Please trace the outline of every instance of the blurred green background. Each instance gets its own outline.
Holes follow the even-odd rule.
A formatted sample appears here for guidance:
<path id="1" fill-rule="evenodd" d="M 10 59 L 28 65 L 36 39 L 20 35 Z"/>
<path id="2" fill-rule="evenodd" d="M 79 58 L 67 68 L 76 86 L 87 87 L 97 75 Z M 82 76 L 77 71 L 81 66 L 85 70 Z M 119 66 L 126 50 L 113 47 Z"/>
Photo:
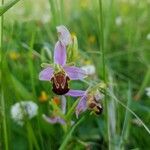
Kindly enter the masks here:
<path id="1" fill-rule="evenodd" d="M 4 95 L 3 99 L 5 103 L 5 111 L 1 105 L 1 112 L 0 149 L 5 150 L 7 146 L 11 150 L 29 150 L 27 149 L 53 150 L 58 149 L 66 137 L 69 133 L 70 129 L 65 133 L 59 124 L 53 125 L 49 124 L 42 119 L 41 114 L 48 114 L 50 109 L 49 102 L 54 95 L 51 91 L 51 84 L 48 82 L 42 82 L 38 80 L 38 75 L 41 70 L 41 62 L 53 63 L 53 53 L 54 45 L 57 40 L 56 26 L 62 24 L 68 27 L 69 31 L 78 37 L 79 53 L 78 58 L 74 60 L 77 65 L 81 66 L 89 64 L 93 64 L 96 68 L 96 74 L 87 78 L 86 82 L 91 83 L 92 81 L 99 82 L 103 76 L 102 67 L 102 60 L 100 48 L 101 43 L 100 36 L 100 21 L 99 0 L 48 0 L 21 0 L 4 14 L 2 62 L 1 89 L 1 95 Z M 109 90 L 115 95 L 116 99 L 112 96 L 107 96 L 104 100 L 108 102 L 104 109 L 108 108 L 108 113 L 106 116 L 105 111 L 99 116 L 89 114 L 89 112 L 84 113 L 80 117 L 86 116 L 86 119 L 76 127 L 69 139 L 64 149 L 73 149 L 77 150 L 88 149 L 95 150 L 100 149 L 104 150 L 111 149 L 123 149 L 148 150 L 150 147 L 150 134 L 143 126 L 144 123 L 150 129 L 150 99 L 146 93 L 145 88 L 150 87 L 150 0 L 102 0 L 102 7 L 104 42 L 105 60 L 107 84 L 109 85 Z M 23 100 L 31 100 L 38 104 L 39 108 L 38 116 L 31 120 L 28 127 L 24 126 L 20 127 L 11 119 L 10 112 L 10 108 L 14 103 Z M 85 89 L 88 87 L 86 83 L 78 82 L 72 82 L 71 85 L 74 89 Z M 74 101 L 70 96 L 67 100 L 69 109 Z M 118 101 L 136 114 L 134 115 L 121 105 Z M 42 93 L 46 96 L 41 99 Z M 139 116 L 140 120 L 135 117 L 135 115 Z M 73 120 L 77 121 L 74 115 Z M 49 53 L 44 50 L 47 48 Z"/>

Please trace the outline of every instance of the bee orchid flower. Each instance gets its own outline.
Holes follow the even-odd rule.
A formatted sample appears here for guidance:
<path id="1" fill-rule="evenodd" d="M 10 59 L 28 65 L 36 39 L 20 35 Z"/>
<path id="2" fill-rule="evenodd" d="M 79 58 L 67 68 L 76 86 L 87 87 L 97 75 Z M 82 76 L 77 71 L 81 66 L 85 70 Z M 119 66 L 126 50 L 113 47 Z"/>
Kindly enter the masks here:
<path id="1" fill-rule="evenodd" d="M 75 113 L 76 113 L 76 117 L 78 118 L 79 114 L 87 110 L 87 109 L 91 110 L 97 114 L 97 115 L 101 114 L 103 109 L 101 104 L 100 101 L 101 100 L 103 99 L 104 95 L 97 90 L 92 92 L 91 92 L 88 90 L 84 91 L 80 90 L 71 90 L 65 95 L 75 97 L 80 97 L 80 99 L 78 105 L 77 105 Z"/>
<path id="2" fill-rule="evenodd" d="M 62 95 L 67 93 L 70 89 L 68 85 L 68 81 L 71 80 L 80 80 L 86 77 L 86 74 L 84 70 L 75 66 L 70 66 L 66 64 L 67 55 L 66 53 L 66 49 L 67 45 L 71 43 L 71 36 L 69 32 L 66 27 L 61 25 L 57 27 L 57 31 L 59 35 L 58 37 L 59 39 L 57 43 L 55 44 L 54 53 L 54 65 L 50 65 L 40 72 L 39 77 L 40 80 L 49 81 L 53 82 L 52 83 L 53 89 L 52 89 L 54 93 L 55 93 L 58 95 Z"/>

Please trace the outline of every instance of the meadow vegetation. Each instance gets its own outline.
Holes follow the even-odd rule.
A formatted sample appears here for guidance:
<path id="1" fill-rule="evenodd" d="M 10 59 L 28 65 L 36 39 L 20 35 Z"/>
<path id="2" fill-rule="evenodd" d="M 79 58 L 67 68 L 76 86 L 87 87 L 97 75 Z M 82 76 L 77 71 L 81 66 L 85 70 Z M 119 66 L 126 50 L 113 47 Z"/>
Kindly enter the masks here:
<path id="1" fill-rule="evenodd" d="M 146 94 L 146 88 L 150 86 L 150 0 L 72 0 L 32 0 L 20 1 L 13 5 L 1 15 L 0 34 L 1 59 L 0 80 L 0 94 L 1 98 L 0 102 L 0 150 L 55 150 L 59 149 L 76 150 L 88 149 L 92 150 L 96 150 L 100 149 L 105 150 L 120 150 L 124 149 L 147 150 L 150 148 L 150 95 Z M 43 82 L 39 80 L 39 74 L 42 69 L 41 66 L 42 62 L 53 64 L 53 58 L 54 46 L 58 38 L 56 26 L 65 25 L 73 36 L 77 36 L 78 48 L 68 56 L 68 63 L 73 63 L 80 67 L 91 65 L 95 68 L 94 73 L 86 78 L 82 81 L 70 81 L 70 88 L 84 90 L 90 86 L 97 85 L 102 82 L 105 86 L 104 93 L 105 97 L 102 101 L 103 111 L 102 115 L 96 115 L 89 110 L 80 114 L 77 119 L 74 111 L 79 99 L 67 96 L 67 114 L 59 114 L 69 122 L 65 125 L 61 124 L 50 124 L 43 119 L 43 114 L 49 115 L 60 111 L 60 97 L 52 92 L 52 84 L 49 82 Z M 13 119 L 11 115 L 11 109 L 14 104 L 22 101 L 31 101 L 38 105 L 38 113 L 34 118 L 26 120 L 24 124 L 17 124 Z M 3 0 L 4 4 L 9 1 Z M 0 14 L 2 9 L 0 7 Z"/>

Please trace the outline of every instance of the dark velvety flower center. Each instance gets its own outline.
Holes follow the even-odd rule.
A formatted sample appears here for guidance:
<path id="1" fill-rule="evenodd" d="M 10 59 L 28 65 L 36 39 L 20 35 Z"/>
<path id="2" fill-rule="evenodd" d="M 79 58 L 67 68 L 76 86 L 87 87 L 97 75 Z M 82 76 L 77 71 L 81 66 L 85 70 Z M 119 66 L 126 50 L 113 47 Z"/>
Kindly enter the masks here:
<path id="1" fill-rule="evenodd" d="M 54 93 L 58 94 L 56 95 L 61 95 L 65 94 L 70 90 L 68 86 L 68 81 L 70 80 L 68 76 L 63 72 L 62 71 L 60 72 L 54 74 L 54 75 L 51 79 L 53 87 L 53 89 L 52 89 Z"/>

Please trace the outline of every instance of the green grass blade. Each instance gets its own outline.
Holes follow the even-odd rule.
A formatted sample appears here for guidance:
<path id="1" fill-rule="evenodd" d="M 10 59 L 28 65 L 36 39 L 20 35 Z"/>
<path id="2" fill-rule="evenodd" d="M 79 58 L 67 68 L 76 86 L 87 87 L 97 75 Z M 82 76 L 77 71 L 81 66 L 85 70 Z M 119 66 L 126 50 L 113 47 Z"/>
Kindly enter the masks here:
<path id="1" fill-rule="evenodd" d="M 21 0 L 13 0 L 9 2 L 8 2 L 5 4 L 1 6 L 0 7 L 0 17 L 2 15 L 12 7 L 18 2 Z"/>
<path id="2" fill-rule="evenodd" d="M 3 25 L 4 21 L 3 23 L 4 19 L 3 16 L 0 16 L 0 63 L 1 69 L 0 71 L 1 75 L 0 73 L 1 81 L 1 85 L 0 90 L 1 88 L 0 94 L 1 98 L 0 99 L 0 107 L 2 110 L 0 113 L 0 115 L 1 113 L 3 117 L 2 120 L 2 125 L 0 125 L 1 128 L 0 129 L 2 128 L 3 132 L 4 144 L 5 150 L 8 150 L 9 148 L 8 144 L 8 140 L 7 125 L 6 114 L 5 109 L 6 111 L 6 105 L 4 97 L 3 85 L 4 86 L 2 81 L 4 80 L 2 80 L 3 74 Z M 1 0 L 0 5 L 3 5 L 4 1 L 5 0 Z"/>
<path id="3" fill-rule="evenodd" d="M 134 116 L 136 117 L 140 124 L 141 122 L 142 125 L 149 134 L 150 134 L 150 130 L 147 126 L 143 121 L 144 120 L 140 119 L 140 117 L 133 111 L 119 100 L 117 98 L 114 94 L 109 91 L 108 90 L 109 95 L 117 102 L 126 109 Z"/>
<path id="4" fill-rule="evenodd" d="M 8 141 L 8 136 L 7 129 L 6 118 L 5 105 L 4 94 L 2 90 L 1 92 L 1 105 L 3 109 L 2 111 L 3 121 L 3 126 L 2 124 L 3 128 L 4 140 L 5 147 L 5 150 L 9 150 Z"/>
<path id="5" fill-rule="evenodd" d="M 149 67 L 147 72 L 146 73 L 145 77 L 144 78 L 140 88 L 136 96 L 135 95 L 136 100 L 139 100 L 141 97 L 145 89 L 145 88 L 148 84 L 150 80 L 150 67 Z"/>
<path id="6" fill-rule="evenodd" d="M 36 136 L 30 123 L 29 121 L 27 124 L 28 131 L 31 137 L 31 138 L 36 150 L 40 150 L 40 149 Z"/>
<path id="7" fill-rule="evenodd" d="M 102 64 L 102 78 L 106 84 L 106 73 L 105 62 L 105 58 L 104 43 L 104 35 L 103 20 L 103 12 L 102 8 L 103 10 L 102 0 L 97 1 L 99 2 L 99 17 L 98 21 L 99 27 L 99 48 L 102 55 L 101 54 Z M 108 113 L 108 102 L 105 98 L 104 102 L 105 100 L 105 118 L 107 126 L 107 128 L 106 139 L 109 144 L 109 149 L 111 149 L 110 136 L 109 126 L 110 122 L 109 124 Z"/>
<path id="8" fill-rule="evenodd" d="M 12 74 L 10 74 L 12 80 L 15 90 L 19 93 L 22 98 L 31 99 L 33 98 L 31 97 L 33 97 L 30 93 L 23 85 L 19 80 L 16 79 L 18 78 L 14 78 L 16 77 Z"/>
<path id="9" fill-rule="evenodd" d="M 108 103 L 108 124 L 109 130 L 108 128 L 109 140 L 109 149 L 116 149 L 116 145 L 114 144 L 116 139 L 117 132 L 116 128 L 117 124 L 117 116 L 116 118 L 117 114 L 116 116 L 117 110 L 117 104 L 114 99 L 110 98 L 111 99 Z M 110 72 L 109 79 L 109 83 L 110 83 L 109 87 L 112 92 L 114 92 L 114 87 L 113 85 L 114 83 L 112 74 Z"/>
<path id="10" fill-rule="evenodd" d="M 69 119 L 70 119 L 75 111 L 75 109 L 79 101 L 79 98 L 78 101 L 77 99 L 69 110 L 66 116 L 67 121 Z"/>
<path id="11" fill-rule="evenodd" d="M 129 127 L 130 113 L 126 108 L 125 119 L 124 120 L 122 132 L 119 145 L 119 148 L 122 149 L 123 147 L 124 140 L 128 139 L 127 138 L 128 133 L 127 135 Z M 127 104 L 127 106 L 125 107 L 130 108 L 132 98 L 131 97 L 131 88 L 129 83 L 129 89 L 127 95 L 128 99 Z"/>

